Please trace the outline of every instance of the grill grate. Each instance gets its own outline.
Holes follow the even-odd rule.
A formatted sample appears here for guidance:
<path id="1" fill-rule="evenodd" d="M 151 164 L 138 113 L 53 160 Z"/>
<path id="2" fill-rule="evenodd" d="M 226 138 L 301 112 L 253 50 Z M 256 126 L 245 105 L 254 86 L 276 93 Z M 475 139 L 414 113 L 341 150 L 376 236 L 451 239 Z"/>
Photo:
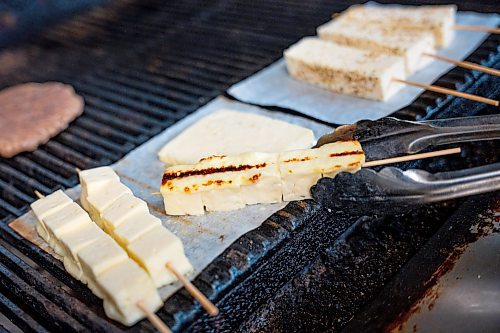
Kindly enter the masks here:
<path id="1" fill-rule="evenodd" d="M 312 1 L 306 4 L 299 1 L 254 1 L 250 7 L 245 1 L 219 1 L 206 8 L 206 2 L 193 0 L 165 4 L 161 0 L 137 1 L 128 0 L 98 8 L 53 28 L 6 52 L 12 52 L 21 63 L 0 76 L 0 88 L 27 81 L 56 80 L 71 84 L 86 100 L 85 112 L 69 128 L 34 152 L 21 154 L 11 159 L 0 159 L 0 310 L 24 331 L 120 331 L 125 328 L 105 319 L 99 300 L 84 286 L 67 275 L 61 263 L 19 236 L 7 226 L 8 222 L 27 211 L 29 202 L 35 200 L 33 189 L 45 193 L 77 184 L 76 168 L 84 169 L 114 162 L 134 148 L 225 91 L 230 85 L 250 75 L 279 58 L 283 49 L 303 36 L 314 34 L 315 27 L 329 19 L 330 13 L 344 10 L 350 3 L 346 1 L 332 3 Z M 256 231 L 243 237 L 201 274 L 196 283 L 202 291 L 219 299 L 269 250 L 288 237 L 299 223 L 288 216 L 313 216 L 316 208 L 294 204 L 289 205 L 281 218 L 275 216 Z M 169 300 L 159 316 L 178 329 L 200 314 L 192 311 L 199 308 L 182 290 Z M 400 118 L 423 119 L 435 116 L 438 111 L 455 100 L 426 91 L 414 104 L 396 113 Z M 468 89 L 481 78 L 480 74 L 456 68 L 439 80 L 440 85 Z M 498 64 L 498 58 L 488 56 L 497 52 L 500 37 L 492 36 L 468 60 Z M 145 321 L 133 328 L 139 331 L 152 331 L 152 327 Z M 462 9 L 476 9 L 474 2 L 465 2 Z M 485 11 L 495 6 L 492 0 L 491 5 L 481 4 Z"/>

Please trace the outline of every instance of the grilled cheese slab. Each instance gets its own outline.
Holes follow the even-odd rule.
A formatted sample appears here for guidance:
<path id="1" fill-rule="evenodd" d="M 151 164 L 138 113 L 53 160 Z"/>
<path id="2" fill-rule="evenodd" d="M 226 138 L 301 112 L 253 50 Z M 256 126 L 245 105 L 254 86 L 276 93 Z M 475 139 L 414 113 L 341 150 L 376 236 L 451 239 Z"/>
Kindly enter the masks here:
<path id="1" fill-rule="evenodd" d="M 424 53 L 434 53 L 435 49 L 435 43 L 433 34 L 425 31 L 421 32 L 415 31 L 411 33 L 388 26 L 384 23 L 350 19 L 348 15 L 341 15 L 332 21 L 320 26 L 317 30 L 319 37 L 325 40 L 352 47 L 363 49 L 377 53 L 389 55 L 403 58 L 405 65 L 405 71 L 408 76 L 431 62 L 432 58 L 424 55 Z"/>
<path id="2" fill-rule="evenodd" d="M 456 5 L 411 6 L 403 6 L 381 5 L 374 6 L 354 5 L 341 14 L 348 18 L 358 20 L 364 23 L 372 23 L 383 24 L 388 28 L 395 30 L 402 31 L 406 30 L 408 33 L 423 32 L 428 32 L 433 34 L 436 42 L 436 47 L 445 47 L 453 40 L 454 34 L 453 26 L 455 23 L 457 9 Z"/>
<path id="3" fill-rule="evenodd" d="M 206 192 L 220 201 L 227 200 L 227 191 L 231 190 L 231 200 L 223 210 L 240 208 L 244 204 L 270 203 L 275 202 L 297 200 L 310 198 L 309 188 L 316 183 L 318 179 L 324 176 L 333 176 L 342 171 L 355 172 L 363 165 L 365 156 L 358 141 L 345 141 L 328 144 L 316 149 L 309 149 L 284 152 L 280 154 L 253 153 L 231 156 L 216 156 L 201 160 L 198 164 L 177 166 L 166 169 L 162 181 L 161 192 L 164 197 L 166 213 L 171 215 L 192 214 L 198 214 L 203 213 L 203 206 L 207 207 Z M 209 178 L 212 182 L 222 181 L 220 185 L 203 186 Z M 201 193 L 201 198 L 193 195 Z"/>
<path id="4" fill-rule="evenodd" d="M 334 43 L 312 37 L 307 37 L 285 50 L 284 55 L 288 71 L 293 78 L 319 86 L 337 93 L 353 95 L 364 98 L 383 101 L 387 100 L 405 86 L 392 79 L 402 79 L 406 77 L 404 61 L 402 57 L 383 54 Z"/>

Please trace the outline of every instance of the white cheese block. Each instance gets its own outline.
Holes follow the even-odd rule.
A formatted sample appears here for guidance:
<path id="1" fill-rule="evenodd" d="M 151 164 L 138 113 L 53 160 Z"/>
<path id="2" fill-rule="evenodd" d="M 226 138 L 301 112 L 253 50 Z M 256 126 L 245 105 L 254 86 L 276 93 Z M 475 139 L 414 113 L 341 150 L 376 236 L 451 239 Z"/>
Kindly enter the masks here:
<path id="1" fill-rule="evenodd" d="M 344 45 L 363 49 L 374 52 L 403 58 L 405 65 L 406 75 L 410 75 L 430 63 L 433 59 L 423 53 L 435 53 L 435 43 L 433 34 L 425 31 L 421 32 L 415 31 L 411 33 L 404 30 L 400 30 L 389 27 L 384 23 L 374 22 L 367 22 L 363 20 L 355 20 L 341 14 L 340 16 L 329 22 L 321 26 L 317 29 L 318 35 L 322 39 Z"/>
<path id="2" fill-rule="evenodd" d="M 146 270 L 152 279 L 156 287 L 160 287 L 173 282 L 177 279 L 166 267 L 167 262 L 171 262 L 174 267 L 182 274 L 185 275 L 192 271 L 193 269 L 188 259 L 186 258 L 181 240 L 171 232 L 162 226 L 157 226 L 149 231 L 127 246 L 127 250 L 130 256 L 141 266 Z"/>
<path id="3" fill-rule="evenodd" d="M 164 205 L 166 213 L 170 215 L 200 215 L 204 214 L 204 207 L 201 194 L 200 187 L 203 182 L 203 177 L 199 176 L 192 179 L 194 177 L 177 177 L 181 174 L 192 169 L 194 165 L 177 165 L 179 166 L 170 167 L 165 170 L 160 191 L 164 199 Z"/>
<path id="4" fill-rule="evenodd" d="M 248 153 L 246 154 L 240 155 L 241 163 L 245 165 L 253 165 L 256 167 L 242 171 L 242 183 L 240 191 L 240 195 L 243 202 L 248 205 L 263 203 L 274 203 L 282 201 L 282 191 L 281 178 L 278 163 L 278 154 L 256 153 Z"/>
<path id="5" fill-rule="evenodd" d="M 129 259 L 127 253 L 109 236 L 103 233 L 102 237 L 100 237 L 89 246 L 82 249 L 76 254 L 81 265 L 83 273 L 87 280 L 88 285 L 94 294 L 101 298 L 103 297 L 103 293 L 97 281 L 97 277 L 110 268 L 126 261 Z"/>
<path id="6" fill-rule="evenodd" d="M 131 243 L 150 230 L 157 226 L 161 225 L 161 221 L 149 213 L 145 214 L 142 212 L 137 212 L 132 215 L 126 217 L 124 221 L 113 231 L 113 237 L 121 246 L 125 248 Z"/>
<path id="7" fill-rule="evenodd" d="M 145 317 L 145 313 L 136 305 L 140 302 L 146 308 L 153 313 L 162 306 L 162 302 L 158 293 L 150 278 L 136 263 L 129 259 L 110 268 L 97 277 L 97 281 L 103 293 L 103 303 L 105 312 L 107 316 L 122 323 L 128 327 Z"/>
<path id="8" fill-rule="evenodd" d="M 106 186 L 109 182 L 114 181 L 120 181 L 118 176 L 111 167 L 104 166 L 91 169 L 85 170 L 79 172 L 79 176 L 81 187 L 81 192 L 80 201 L 83 207 L 88 211 L 89 207 L 87 200 L 88 195 L 92 195 Z"/>
<path id="9" fill-rule="evenodd" d="M 104 187 L 92 194 L 87 197 L 87 199 L 89 206 L 88 210 L 92 220 L 96 222 L 100 226 L 98 227 L 104 228 L 103 221 L 101 215 L 102 212 L 114 202 L 119 199 L 123 195 L 128 194 L 132 194 L 132 191 L 127 187 L 118 181 L 111 181 Z"/>
<path id="10" fill-rule="evenodd" d="M 362 149 L 361 144 L 357 141 L 349 141 L 345 142 L 336 142 L 324 145 L 319 148 L 320 153 L 322 160 L 322 173 L 323 177 L 334 177 L 341 172 L 349 172 L 353 173 L 359 171 L 365 162 L 365 155 Z"/>
<path id="11" fill-rule="evenodd" d="M 346 10 L 342 15 L 365 23 L 372 22 L 382 24 L 391 29 L 400 31 L 407 30 L 409 34 L 416 32 L 428 32 L 433 34 L 436 41 L 436 47 L 442 47 L 447 46 L 453 40 L 454 34 L 453 26 L 455 24 L 457 5 L 412 6 L 401 6 L 383 5 L 371 6 L 355 5 Z"/>
<path id="12" fill-rule="evenodd" d="M 30 205 L 34 213 L 37 218 L 37 222 L 36 227 L 38 232 L 43 239 L 49 244 L 50 235 L 46 229 L 45 225 L 43 223 L 43 219 L 48 216 L 55 213 L 67 205 L 71 204 L 73 201 L 61 190 L 57 190 L 51 194 L 37 200 Z"/>
<path id="13" fill-rule="evenodd" d="M 377 53 L 338 44 L 311 37 L 306 37 L 286 50 L 284 54 L 288 71 L 293 78 L 317 85 L 337 93 L 353 95 L 364 98 L 383 101 L 387 100 L 405 86 L 393 80 L 394 78 L 401 79 L 406 78 L 404 60 L 400 57 Z"/>
<path id="14" fill-rule="evenodd" d="M 149 212 L 146 202 L 134 196 L 133 194 L 125 193 L 118 198 L 110 205 L 101 212 L 101 216 L 104 228 L 108 233 L 112 233 L 115 228 L 119 227 L 121 223 L 127 219 L 127 217 L 131 216 L 137 213 L 141 213 L 148 216 Z"/>
<path id="15" fill-rule="evenodd" d="M 168 164 L 195 164 L 202 158 L 214 155 L 235 155 L 243 153 L 256 151 L 265 152 L 277 152 L 311 147 L 314 143 L 314 133 L 309 129 L 305 128 L 282 121 L 263 116 L 250 113 L 228 110 L 221 110 L 199 120 L 168 143 L 160 150 L 159 155 L 160 160 Z"/>
<path id="16" fill-rule="evenodd" d="M 60 242 L 66 254 L 63 261 L 66 269 L 72 276 L 86 283 L 86 280 L 84 275 L 77 254 L 83 249 L 88 246 L 90 246 L 101 237 L 105 236 L 104 231 L 99 228 L 95 223 L 91 223 L 85 225 L 66 234 L 61 238 Z"/>
<path id="17" fill-rule="evenodd" d="M 65 254 L 64 250 L 61 246 L 60 241 L 63 236 L 69 233 L 82 228 L 86 225 L 88 225 L 92 223 L 87 213 L 76 203 L 73 202 L 65 206 L 54 214 L 46 216 L 42 221 L 49 235 L 49 245 L 53 248 L 55 252 L 61 255 Z"/>

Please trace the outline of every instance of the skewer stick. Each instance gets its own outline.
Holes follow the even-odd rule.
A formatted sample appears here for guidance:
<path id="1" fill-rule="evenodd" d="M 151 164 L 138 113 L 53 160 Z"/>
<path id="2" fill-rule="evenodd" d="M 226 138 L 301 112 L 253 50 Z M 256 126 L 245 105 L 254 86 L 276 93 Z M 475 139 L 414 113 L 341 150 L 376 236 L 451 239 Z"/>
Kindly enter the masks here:
<path id="1" fill-rule="evenodd" d="M 197 288 L 178 271 L 174 267 L 171 262 L 166 262 L 166 266 L 177 278 L 186 289 L 203 307 L 207 311 L 210 316 L 215 316 L 219 313 L 219 309 Z"/>
<path id="2" fill-rule="evenodd" d="M 153 326 L 161 333 L 172 333 L 172 332 L 168 327 L 155 313 L 150 311 L 144 304 L 142 301 L 136 304 L 137 307 L 142 311 L 143 311 L 146 316 Z M 40 199 L 44 198 L 45 196 L 38 191 L 39 190 L 34 190 L 35 195 Z"/>
<path id="3" fill-rule="evenodd" d="M 172 332 L 166 325 L 156 314 L 152 312 L 147 309 L 142 301 L 136 304 L 139 309 L 143 311 L 146 316 L 153 326 L 161 333 L 172 333 Z"/>
<path id="4" fill-rule="evenodd" d="M 450 63 L 463 68 L 481 71 L 482 72 L 493 75 L 500 76 L 500 70 L 495 69 L 480 65 L 471 62 L 465 61 L 459 61 L 451 58 L 445 57 L 430 53 L 424 53 L 426 52 L 422 53 L 426 56 L 439 60 Z"/>
<path id="5" fill-rule="evenodd" d="M 416 82 L 394 78 L 391 80 L 413 86 L 419 87 L 427 90 L 436 92 L 444 94 L 447 94 L 468 99 L 471 100 L 484 103 L 490 105 L 499 106 L 499 101 L 483 97 L 454 90 L 433 85 L 429 85 L 423 84 Z"/>
<path id="6" fill-rule="evenodd" d="M 415 154 L 411 155 L 407 155 L 398 157 L 390 158 L 379 160 L 371 161 L 364 163 L 362 167 L 370 167 L 383 165 L 402 162 L 407 161 L 415 160 L 447 155 L 459 153 L 461 152 L 461 148 L 457 147 L 459 148 L 454 148 L 424 153 Z"/>
<path id="7" fill-rule="evenodd" d="M 493 34 L 500 34 L 500 28 L 496 28 L 484 26 L 470 25 L 455 25 L 451 29 L 457 30 L 472 31 L 481 32 L 485 32 Z"/>

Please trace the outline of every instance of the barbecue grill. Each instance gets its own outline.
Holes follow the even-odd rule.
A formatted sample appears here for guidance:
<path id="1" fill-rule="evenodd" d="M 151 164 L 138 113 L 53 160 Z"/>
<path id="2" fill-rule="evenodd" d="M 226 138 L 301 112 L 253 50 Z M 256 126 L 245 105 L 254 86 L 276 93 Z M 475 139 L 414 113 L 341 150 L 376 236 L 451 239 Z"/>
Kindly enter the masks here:
<path id="1" fill-rule="evenodd" d="M 60 262 L 17 234 L 7 224 L 29 210 L 29 204 L 35 200 L 34 190 L 49 194 L 59 188 L 72 187 L 78 183 L 76 168 L 85 169 L 111 163 L 219 95 L 233 84 L 247 77 L 281 57 L 283 49 L 303 36 L 314 34 L 316 27 L 329 19 L 331 13 L 345 10 L 351 2 L 256 1 L 249 4 L 244 1 L 180 1 L 166 4 L 161 0 L 112 2 L 87 10 L 4 48 L 0 56 L 0 88 L 30 81 L 58 81 L 71 84 L 86 101 L 84 113 L 63 132 L 35 151 L 0 160 L 0 311 L 21 331 L 154 331 L 150 323 L 143 321 L 130 329 L 106 319 L 100 301 L 84 285 L 68 276 Z M 333 210 L 311 200 L 291 203 L 235 242 L 205 269 L 193 282 L 222 310 L 218 317 L 209 317 L 183 289 L 168 300 L 158 314 L 174 331 L 300 331 L 326 330 L 339 331 L 380 330 L 390 325 L 424 294 L 429 285 L 423 282 L 446 260 L 446 254 L 419 261 L 410 258 L 442 249 L 434 240 L 462 213 L 479 214 L 498 206 L 498 193 L 428 205 L 401 215 L 386 215 L 375 207 L 369 216 L 346 210 Z M 427 91 L 410 105 L 392 115 L 400 119 L 417 120 L 496 114 L 497 108 Z M 397 164 L 401 169 L 416 168 L 433 172 L 454 170 L 498 162 L 499 141 L 464 143 L 461 157 L 447 157 Z M 497 99 L 500 94 L 500 78 L 455 67 L 436 81 L 438 85 Z M 500 69 L 499 36 L 491 35 L 467 60 Z M 458 4 L 460 10 L 500 11 L 495 0 L 484 3 L 465 1 Z M 444 253 L 471 241 L 460 229 L 448 242 Z M 2 10 L 19 10 L 22 2 L 3 3 Z M 403 280 L 409 286 L 391 294 L 389 286 L 400 286 Z M 393 301 L 386 311 L 383 306 L 387 300 Z M 419 267 L 431 267 L 422 274 Z M 13 327 L 0 326 L 3 331 Z"/>

